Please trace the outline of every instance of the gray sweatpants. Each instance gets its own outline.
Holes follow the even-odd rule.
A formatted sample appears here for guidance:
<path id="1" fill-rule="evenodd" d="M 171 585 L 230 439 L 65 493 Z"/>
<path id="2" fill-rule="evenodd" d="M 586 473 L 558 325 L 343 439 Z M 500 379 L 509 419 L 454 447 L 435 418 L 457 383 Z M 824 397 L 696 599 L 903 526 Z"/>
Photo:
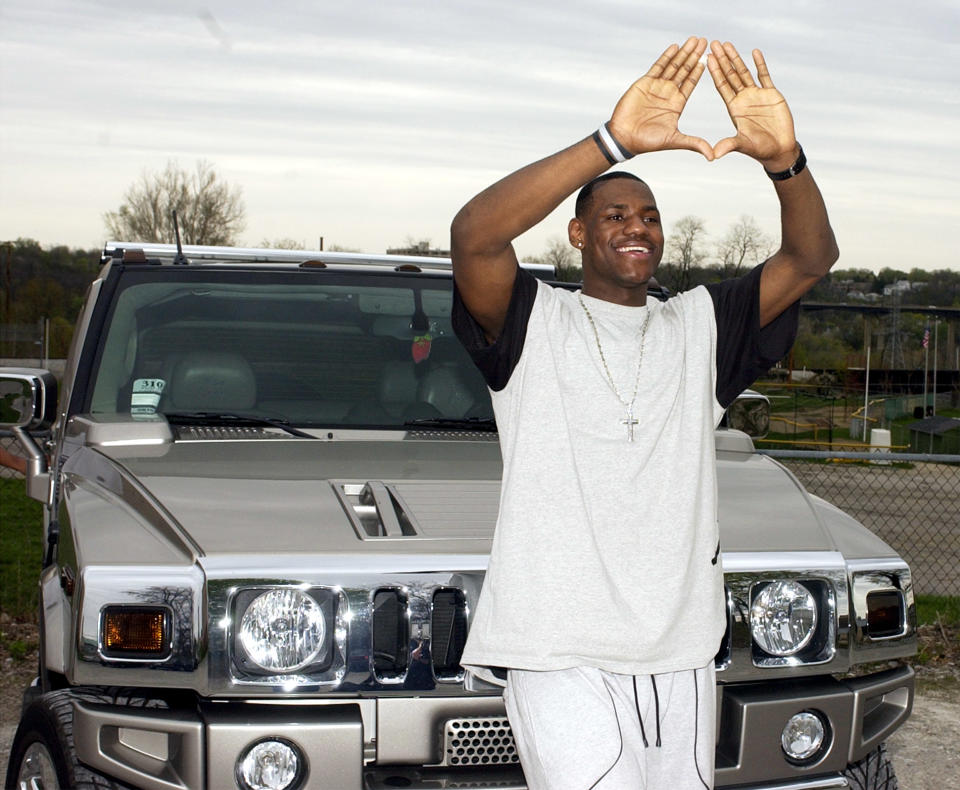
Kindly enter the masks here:
<path id="1" fill-rule="evenodd" d="M 713 662 L 701 669 L 654 675 L 628 676 L 585 667 L 556 671 L 509 670 L 504 699 L 529 790 L 710 790 L 713 786 L 715 735 L 715 676 Z"/>

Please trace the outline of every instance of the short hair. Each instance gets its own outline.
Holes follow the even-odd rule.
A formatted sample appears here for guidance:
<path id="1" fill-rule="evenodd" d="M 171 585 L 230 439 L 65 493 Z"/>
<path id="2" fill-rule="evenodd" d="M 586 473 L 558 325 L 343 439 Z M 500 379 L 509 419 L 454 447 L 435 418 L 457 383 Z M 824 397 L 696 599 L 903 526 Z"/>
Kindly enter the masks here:
<path id="1" fill-rule="evenodd" d="M 588 209 L 593 193 L 598 185 L 602 183 L 610 180 L 623 178 L 637 181 L 649 187 L 644 180 L 631 173 L 624 171 L 613 171 L 601 175 L 595 178 L 582 187 L 577 197 L 575 207 L 575 216 L 579 219 L 583 219 Z"/>

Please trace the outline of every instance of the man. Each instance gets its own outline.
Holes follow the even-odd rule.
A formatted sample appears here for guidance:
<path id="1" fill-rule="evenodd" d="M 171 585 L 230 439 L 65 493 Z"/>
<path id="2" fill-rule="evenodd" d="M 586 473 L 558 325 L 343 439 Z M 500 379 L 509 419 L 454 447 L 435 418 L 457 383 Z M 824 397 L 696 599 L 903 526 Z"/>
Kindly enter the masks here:
<path id="1" fill-rule="evenodd" d="M 707 65 L 737 131 L 715 145 L 678 131 L 678 119 L 704 69 L 705 39 L 691 38 L 681 47 L 673 44 L 620 99 L 609 122 L 590 137 L 512 174 L 469 201 L 452 223 L 456 330 L 491 387 L 505 466 L 500 511 L 488 572 L 462 663 L 490 681 L 507 677 L 504 698 L 530 789 L 699 788 L 712 786 L 715 709 L 713 663 L 725 624 L 716 509 L 714 429 L 726 405 L 758 375 L 785 354 L 794 338 L 799 297 L 829 270 L 838 253 L 825 208 L 795 137 L 790 109 L 773 84 L 760 51 L 754 51 L 759 85 L 731 43 L 712 42 Z M 621 171 L 591 180 L 628 156 L 672 149 L 696 150 L 709 161 L 736 150 L 759 161 L 774 182 L 782 219 L 782 246 L 767 262 L 744 277 L 647 304 L 647 285 L 662 256 L 664 239 L 657 203 L 647 184 Z M 548 287 L 519 269 L 512 242 L 583 184 L 568 239 L 582 253 L 583 287 L 579 293 Z"/>

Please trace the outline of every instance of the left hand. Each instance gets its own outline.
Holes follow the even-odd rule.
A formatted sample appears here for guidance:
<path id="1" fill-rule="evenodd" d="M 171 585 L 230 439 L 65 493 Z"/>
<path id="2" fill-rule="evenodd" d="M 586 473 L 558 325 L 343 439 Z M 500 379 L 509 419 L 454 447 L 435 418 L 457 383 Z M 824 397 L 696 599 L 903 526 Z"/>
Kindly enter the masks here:
<path id="1" fill-rule="evenodd" d="M 713 146 L 714 157 L 718 158 L 732 151 L 738 151 L 761 162 L 767 170 L 774 172 L 790 167 L 797 158 L 798 152 L 791 112 L 782 94 L 775 88 L 761 52 L 755 48 L 752 54 L 757 70 L 758 86 L 733 44 L 713 41 L 708 59 L 708 68 L 737 131 L 735 136 L 722 139 Z"/>

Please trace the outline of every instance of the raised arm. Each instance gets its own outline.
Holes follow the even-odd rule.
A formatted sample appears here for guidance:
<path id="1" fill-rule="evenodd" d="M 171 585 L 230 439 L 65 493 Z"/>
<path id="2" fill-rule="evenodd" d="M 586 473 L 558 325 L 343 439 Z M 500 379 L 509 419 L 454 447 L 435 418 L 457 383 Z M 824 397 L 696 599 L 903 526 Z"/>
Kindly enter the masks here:
<path id="1" fill-rule="evenodd" d="M 506 315 L 518 264 L 511 241 L 541 221 L 575 190 L 607 169 L 611 164 L 591 136 L 553 155 L 525 167 L 487 188 L 467 203 L 456 216 L 451 227 L 451 245 L 455 280 L 465 305 L 492 341 L 499 335 Z M 704 68 L 699 60 L 706 48 L 706 39 L 692 37 L 681 47 L 670 45 L 645 75 L 635 82 L 620 99 L 609 122 L 609 130 L 619 144 L 633 154 L 672 149 L 686 149 L 701 152 L 709 161 L 714 156 L 712 147 L 702 138 L 685 135 L 678 130 L 678 119 Z"/>
<path id="2" fill-rule="evenodd" d="M 733 45 L 713 41 L 707 66 L 736 128 L 736 135 L 719 141 L 714 147 L 714 156 L 718 158 L 732 151 L 738 151 L 758 160 L 769 174 L 786 173 L 797 164 L 802 151 L 795 137 L 792 115 L 785 100 L 773 83 L 761 52 L 753 50 L 759 87 Z M 768 324 L 806 292 L 827 272 L 840 255 L 821 194 L 808 168 L 799 173 L 773 182 L 781 207 L 781 246 L 764 267 L 760 288 L 760 326 Z"/>

